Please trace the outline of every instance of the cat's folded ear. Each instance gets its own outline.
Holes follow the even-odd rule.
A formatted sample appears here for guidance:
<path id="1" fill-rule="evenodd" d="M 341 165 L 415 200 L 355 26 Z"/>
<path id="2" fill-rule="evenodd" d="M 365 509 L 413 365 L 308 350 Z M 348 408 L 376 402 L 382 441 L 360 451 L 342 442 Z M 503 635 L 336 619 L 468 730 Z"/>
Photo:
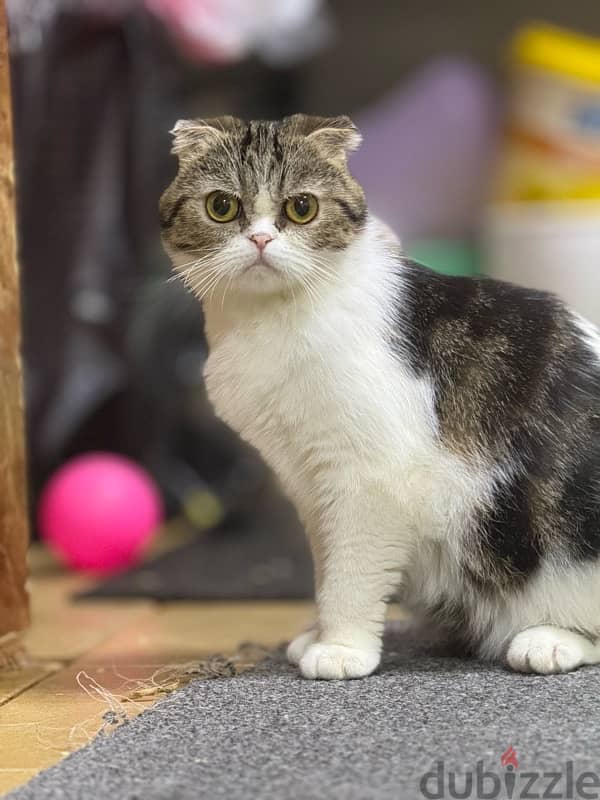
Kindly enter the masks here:
<path id="1" fill-rule="evenodd" d="M 179 120 L 170 132 L 173 137 L 172 153 L 180 157 L 188 154 L 194 156 L 201 155 L 228 135 L 244 128 L 244 122 L 230 115 L 209 119 L 201 119 Z"/>
<path id="2" fill-rule="evenodd" d="M 292 124 L 296 131 L 303 134 L 318 147 L 325 157 L 335 160 L 341 159 L 345 160 L 348 153 L 358 148 L 362 140 L 360 132 L 348 116 L 326 117 L 310 116 L 299 114 L 291 118 Z"/>

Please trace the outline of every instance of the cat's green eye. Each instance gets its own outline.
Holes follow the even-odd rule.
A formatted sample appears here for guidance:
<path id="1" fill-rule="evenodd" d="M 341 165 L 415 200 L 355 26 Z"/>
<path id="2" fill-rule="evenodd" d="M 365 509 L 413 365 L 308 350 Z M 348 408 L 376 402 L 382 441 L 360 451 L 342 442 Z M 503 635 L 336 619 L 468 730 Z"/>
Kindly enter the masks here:
<path id="1" fill-rule="evenodd" d="M 316 217 L 318 210 L 318 202 L 316 196 L 306 193 L 297 195 L 288 199 L 284 205 L 285 214 L 291 221 L 297 224 L 305 224 L 310 222 Z"/>
<path id="2" fill-rule="evenodd" d="M 238 216 L 240 209 L 240 201 L 234 196 L 222 191 L 214 191 L 207 196 L 206 201 L 206 210 L 208 215 L 213 221 L 221 223 L 229 222 L 233 220 Z"/>

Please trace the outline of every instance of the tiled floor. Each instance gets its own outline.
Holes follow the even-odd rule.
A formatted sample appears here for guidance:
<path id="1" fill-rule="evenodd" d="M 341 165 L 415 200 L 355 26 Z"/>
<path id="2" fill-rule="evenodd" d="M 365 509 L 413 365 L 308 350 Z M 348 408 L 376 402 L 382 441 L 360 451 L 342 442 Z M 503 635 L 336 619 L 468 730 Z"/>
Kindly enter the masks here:
<path id="1" fill-rule="evenodd" d="M 132 716 L 142 711 L 157 699 L 156 695 L 130 701 L 129 696 L 139 687 L 149 687 L 158 670 L 168 665 L 179 666 L 215 653 L 231 653 L 244 641 L 273 645 L 295 634 L 311 619 L 311 604 L 298 602 L 256 603 L 193 603 L 159 604 L 143 601 L 96 602 L 75 603 L 70 598 L 73 592 L 85 585 L 85 579 L 64 573 L 38 557 L 32 571 L 31 586 L 33 625 L 27 636 L 27 647 L 31 662 L 24 670 L 0 672 L 0 794 L 23 783 L 40 770 L 51 765 L 87 742 L 102 728 L 110 727 L 110 719 L 122 713 Z"/>

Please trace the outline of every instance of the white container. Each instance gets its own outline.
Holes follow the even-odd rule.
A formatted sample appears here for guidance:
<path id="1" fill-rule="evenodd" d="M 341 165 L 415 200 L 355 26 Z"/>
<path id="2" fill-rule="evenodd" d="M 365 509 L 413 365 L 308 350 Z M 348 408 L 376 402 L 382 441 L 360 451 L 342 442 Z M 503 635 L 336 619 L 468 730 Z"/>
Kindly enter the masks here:
<path id="1" fill-rule="evenodd" d="M 492 200 L 483 227 L 483 263 L 485 272 L 492 276 L 529 287 L 550 290 L 563 297 L 573 308 L 600 325 L 600 41 L 544 25 L 530 25 L 521 30 L 511 44 L 512 83 L 503 151 L 498 167 Z"/>
<path id="2" fill-rule="evenodd" d="M 600 327 L 600 202 L 584 203 L 532 204 L 507 204 L 490 208 L 486 218 L 483 231 L 483 247 L 485 270 L 491 276 L 531 288 L 544 289 L 558 294 L 572 307 Z"/>

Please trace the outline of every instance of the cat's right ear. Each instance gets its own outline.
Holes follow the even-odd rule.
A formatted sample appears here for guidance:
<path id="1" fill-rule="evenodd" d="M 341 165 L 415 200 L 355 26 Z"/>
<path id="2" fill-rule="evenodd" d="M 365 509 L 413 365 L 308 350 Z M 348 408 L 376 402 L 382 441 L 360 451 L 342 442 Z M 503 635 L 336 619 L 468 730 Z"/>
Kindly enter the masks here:
<path id="1" fill-rule="evenodd" d="M 170 132 L 173 137 L 173 144 L 171 152 L 181 158 L 188 154 L 194 156 L 202 155 L 224 138 L 228 134 L 243 126 L 242 122 L 231 116 L 225 116 L 211 119 L 201 119 L 179 120 Z"/>

